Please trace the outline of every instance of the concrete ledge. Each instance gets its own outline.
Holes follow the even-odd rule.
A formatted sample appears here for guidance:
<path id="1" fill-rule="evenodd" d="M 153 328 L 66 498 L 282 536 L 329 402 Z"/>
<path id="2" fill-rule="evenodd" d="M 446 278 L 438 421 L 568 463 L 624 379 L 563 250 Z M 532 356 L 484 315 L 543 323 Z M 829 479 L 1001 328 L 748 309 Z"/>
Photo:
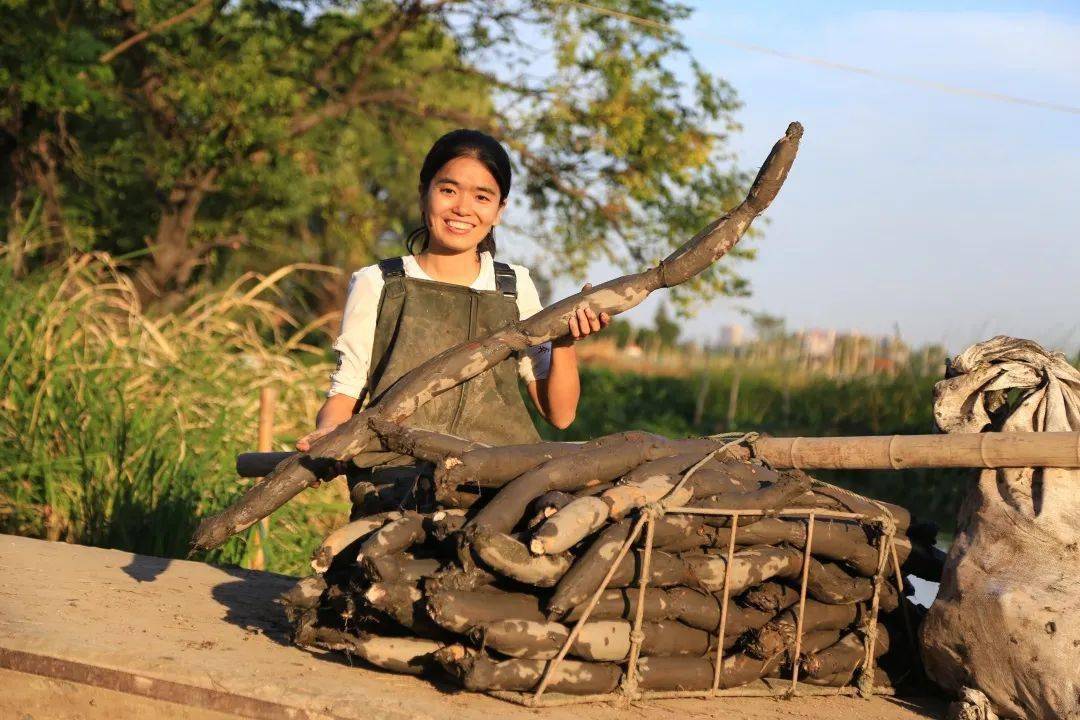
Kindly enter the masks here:
<path id="1" fill-rule="evenodd" d="M 176 712 L 161 711 L 156 717 L 219 718 L 239 717 L 296 720 L 397 720 L 431 718 L 459 720 L 544 717 L 554 720 L 625 720 L 626 709 L 600 705 L 528 710 L 486 696 L 452 692 L 418 679 L 351 666 L 335 655 L 316 655 L 289 644 L 289 627 L 275 598 L 295 581 L 278 575 L 138 555 L 117 551 L 0 535 L 0 697 L 0 709 L 12 709 L 11 702 L 31 704 L 38 710 L 13 717 L 98 717 L 73 708 L 94 698 L 143 710 L 114 713 L 110 717 L 154 717 L 151 707 L 172 707 Z M 824 697 L 784 702 L 766 698 L 652 701 L 646 706 L 660 713 L 739 718 L 804 718 L 808 720 L 866 717 L 900 720 L 941 716 L 941 704 L 913 704 L 883 699 Z M 41 698 L 14 678 L 36 677 Z"/>

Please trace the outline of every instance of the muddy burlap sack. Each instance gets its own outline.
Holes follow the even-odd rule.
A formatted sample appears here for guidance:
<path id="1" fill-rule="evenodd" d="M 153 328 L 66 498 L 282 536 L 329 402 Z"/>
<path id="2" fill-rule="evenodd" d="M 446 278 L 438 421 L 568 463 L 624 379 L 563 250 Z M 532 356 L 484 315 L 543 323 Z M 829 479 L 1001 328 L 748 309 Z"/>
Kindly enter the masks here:
<path id="1" fill-rule="evenodd" d="M 960 510 L 956 539 L 948 555 L 940 591 L 921 629 L 922 650 L 927 670 L 933 681 L 959 696 L 985 696 L 991 707 L 984 710 L 957 704 L 969 717 L 1001 716 L 1041 720 L 1080 719 L 1080 469 L 1022 469 L 984 470 Z M 1026 431 L 1080 431 L 1080 373 L 1058 353 L 1049 353 L 1036 343 L 1000 336 L 970 347 L 952 361 L 946 379 L 935 385 L 935 420 L 943 432 Z"/>

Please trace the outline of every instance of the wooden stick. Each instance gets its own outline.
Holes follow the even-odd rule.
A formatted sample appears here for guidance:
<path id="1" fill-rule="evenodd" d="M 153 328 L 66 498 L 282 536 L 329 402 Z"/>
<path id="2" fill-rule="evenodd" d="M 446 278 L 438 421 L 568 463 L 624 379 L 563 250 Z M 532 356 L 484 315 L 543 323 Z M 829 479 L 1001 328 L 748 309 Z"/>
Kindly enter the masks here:
<path id="1" fill-rule="evenodd" d="M 722 592 L 720 625 L 719 626 L 717 651 L 712 688 L 713 693 L 718 692 L 722 673 L 723 655 L 730 597 L 730 580 L 736 536 L 738 528 L 739 516 L 737 513 L 731 516 L 730 537 L 727 552 L 725 558 L 725 571 L 724 586 Z"/>
<path id="2" fill-rule="evenodd" d="M 892 552 L 892 546 L 896 527 L 890 522 L 882 525 L 882 533 L 879 538 L 879 557 L 878 570 L 874 580 L 874 586 L 869 615 L 865 625 L 863 671 L 860 676 L 857 684 L 863 697 L 868 697 L 873 694 L 873 685 L 875 669 L 875 647 L 877 636 L 877 627 L 882 585 L 885 581 L 885 576 L 887 561 Z M 899 593 L 899 602 L 904 603 L 902 584 Z"/>
<path id="3" fill-rule="evenodd" d="M 550 682 L 555 670 L 565 657 L 580 633 L 589 616 L 603 594 L 623 559 L 640 534 L 648 516 L 643 513 L 634 526 L 630 534 L 612 563 L 600 585 L 594 593 L 579 619 L 575 624 L 568 638 L 556 657 L 549 664 L 533 696 L 538 699 L 543 693 Z"/>
<path id="4" fill-rule="evenodd" d="M 462 343 L 441 353 L 413 369 L 391 386 L 375 405 L 351 417 L 332 432 L 314 442 L 309 452 L 286 460 L 264 479 L 247 490 L 239 500 L 218 515 L 202 520 L 192 539 L 192 550 L 211 549 L 265 517 L 318 480 L 310 465 L 313 459 L 347 460 L 362 452 L 381 449 L 381 443 L 370 422 L 374 417 L 400 423 L 431 399 L 496 366 L 516 352 L 569 334 L 568 321 L 584 308 L 613 316 L 635 307 L 657 289 L 674 287 L 701 273 L 734 247 L 757 216 L 767 209 L 783 185 L 796 156 L 804 128 L 793 122 L 768 154 L 743 202 L 711 223 L 660 262 L 657 266 L 592 287 L 558 302 L 524 320 L 510 324 L 482 338 Z"/>
<path id="5" fill-rule="evenodd" d="M 499 699 L 529 708 L 543 708 L 594 703 L 606 703 L 623 701 L 627 698 L 620 693 L 610 693 L 587 695 L 554 695 L 550 694 L 540 698 L 531 693 L 492 690 L 485 693 Z M 766 687 L 740 687 L 723 690 L 651 691 L 642 691 L 637 700 L 694 698 L 709 699 L 715 697 L 787 697 L 790 691 L 787 687 L 774 687 L 766 682 Z M 800 689 L 800 696 L 852 696 L 858 694 L 858 689 L 853 687 L 827 687 L 805 686 Z M 874 689 L 875 694 L 889 696 L 895 695 L 895 688 L 883 686 Z"/>
<path id="6" fill-rule="evenodd" d="M 696 514 L 714 516 L 720 515 L 727 516 L 735 515 L 746 516 L 761 516 L 766 515 L 780 517 L 808 517 L 812 515 L 825 518 L 863 521 L 867 518 L 867 514 L 812 508 L 788 508 L 773 510 L 730 509 L 720 508 L 703 508 L 684 506 L 666 507 L 666 513 L 673 513 Z"/>
<path id="7" fill-rule="evenodd" d="M 639 588 L 638 601 L 630 638 L 631 643 L 628 662 L 624 682 L 624 689 L 627 695 L 632 697 L 636 695 L 638 690 L 638 660 L 643 640 L 642 626 L 644 615 L 646 591 L 649 577 L 656 518 L 651 512 L 645 512 L 646 522 L 646 532 L 645 544 L 639 580 Z"/>
<path id="8" fill-rule="evenodd" d="M 893 571 L 895 580 L 908 642 L 911 653 L 916 662 L 920 662 L 920 655 L 918 647 L 918 642 L 908 604 L 904 596 L 904 582 L 896 545 L 896 538 L 890 544 Z"/>
<path id="9" fill-rule="evenodd" d="M 791 693 L 795 694 L 798 689 L 799 655 L 801 651 L 803 635 L 804 615 L 814 530 L 816 513 L 811 512 L 808 517 L 808 521 L 803 567 L 801 576 L 800 597 L 798 605 L 795 646 L 792 661 L 793 668 L 791 682 Z"/>

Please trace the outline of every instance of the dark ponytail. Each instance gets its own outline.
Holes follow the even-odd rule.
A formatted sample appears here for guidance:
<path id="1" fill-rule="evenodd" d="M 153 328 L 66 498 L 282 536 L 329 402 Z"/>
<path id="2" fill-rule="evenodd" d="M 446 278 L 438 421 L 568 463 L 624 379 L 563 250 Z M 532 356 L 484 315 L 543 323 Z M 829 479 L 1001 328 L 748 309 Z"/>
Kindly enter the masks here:
<path id="1" fill-rule="evenodd" d="M 496 180 L 500 193 L 500 205 L 506 202 L 511 186 L 512 171 L 509 157 L 502 145 L 492 136 L 477 130 L 459 129 L 447 133 L 436 141 L 426 156 L 420 171 L 420 193 L 425 196 L 436 173 L 447 163 L 459 157 L 470 157 L 480 161 Z M 405 242 L 408 253 L 416 255 L 415 244 L 420 241 L 419 252 L 424 252 L 429 242 L 426 216 L 421 216 L 421 225 L 408 235 Z M 494 258 L 496 250 L 494 227 L 477 247 L 478 254 L 487 251 Z"/>

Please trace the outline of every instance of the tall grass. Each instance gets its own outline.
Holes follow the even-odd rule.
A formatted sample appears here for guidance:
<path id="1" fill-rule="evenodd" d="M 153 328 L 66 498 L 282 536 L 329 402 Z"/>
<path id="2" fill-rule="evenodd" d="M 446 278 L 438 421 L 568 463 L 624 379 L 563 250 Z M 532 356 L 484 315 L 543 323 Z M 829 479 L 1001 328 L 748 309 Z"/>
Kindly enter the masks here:
<path id="1" fill-rule="evenodd" d="M 0 531 L 172 557 L 185 556 L 189 537 L 200 517 L 222 508 L 244 488 L 232 469 L 236 453 L 255 447 L 258 392 L 264 385 L 275 385 L 281 398 L 277 429 L 279 439 L 292 440 L 311 424 L 328 371 L 325 351 L 303 343 L 318 322 L 299 328 L 275 300 L 281 278 L 308 266 L 291 266 L 266 277 L 247 274 L 222 291 L 209 293 L 185 309 L 156 318 L 142 312 L 133 284 L 107 255 L 86 254 L 18 279 L 11 264 L 0 263 Z M 275 513 L 266 551 L 269 569 L 302 573 L 306 557 L 328 528 L 341 523 L 348 509 L 340 487 L 328 487 Z M 246 537 L 237 537 L 206 558 L 215 562 L 243 563 L 249 550 Z"/>

